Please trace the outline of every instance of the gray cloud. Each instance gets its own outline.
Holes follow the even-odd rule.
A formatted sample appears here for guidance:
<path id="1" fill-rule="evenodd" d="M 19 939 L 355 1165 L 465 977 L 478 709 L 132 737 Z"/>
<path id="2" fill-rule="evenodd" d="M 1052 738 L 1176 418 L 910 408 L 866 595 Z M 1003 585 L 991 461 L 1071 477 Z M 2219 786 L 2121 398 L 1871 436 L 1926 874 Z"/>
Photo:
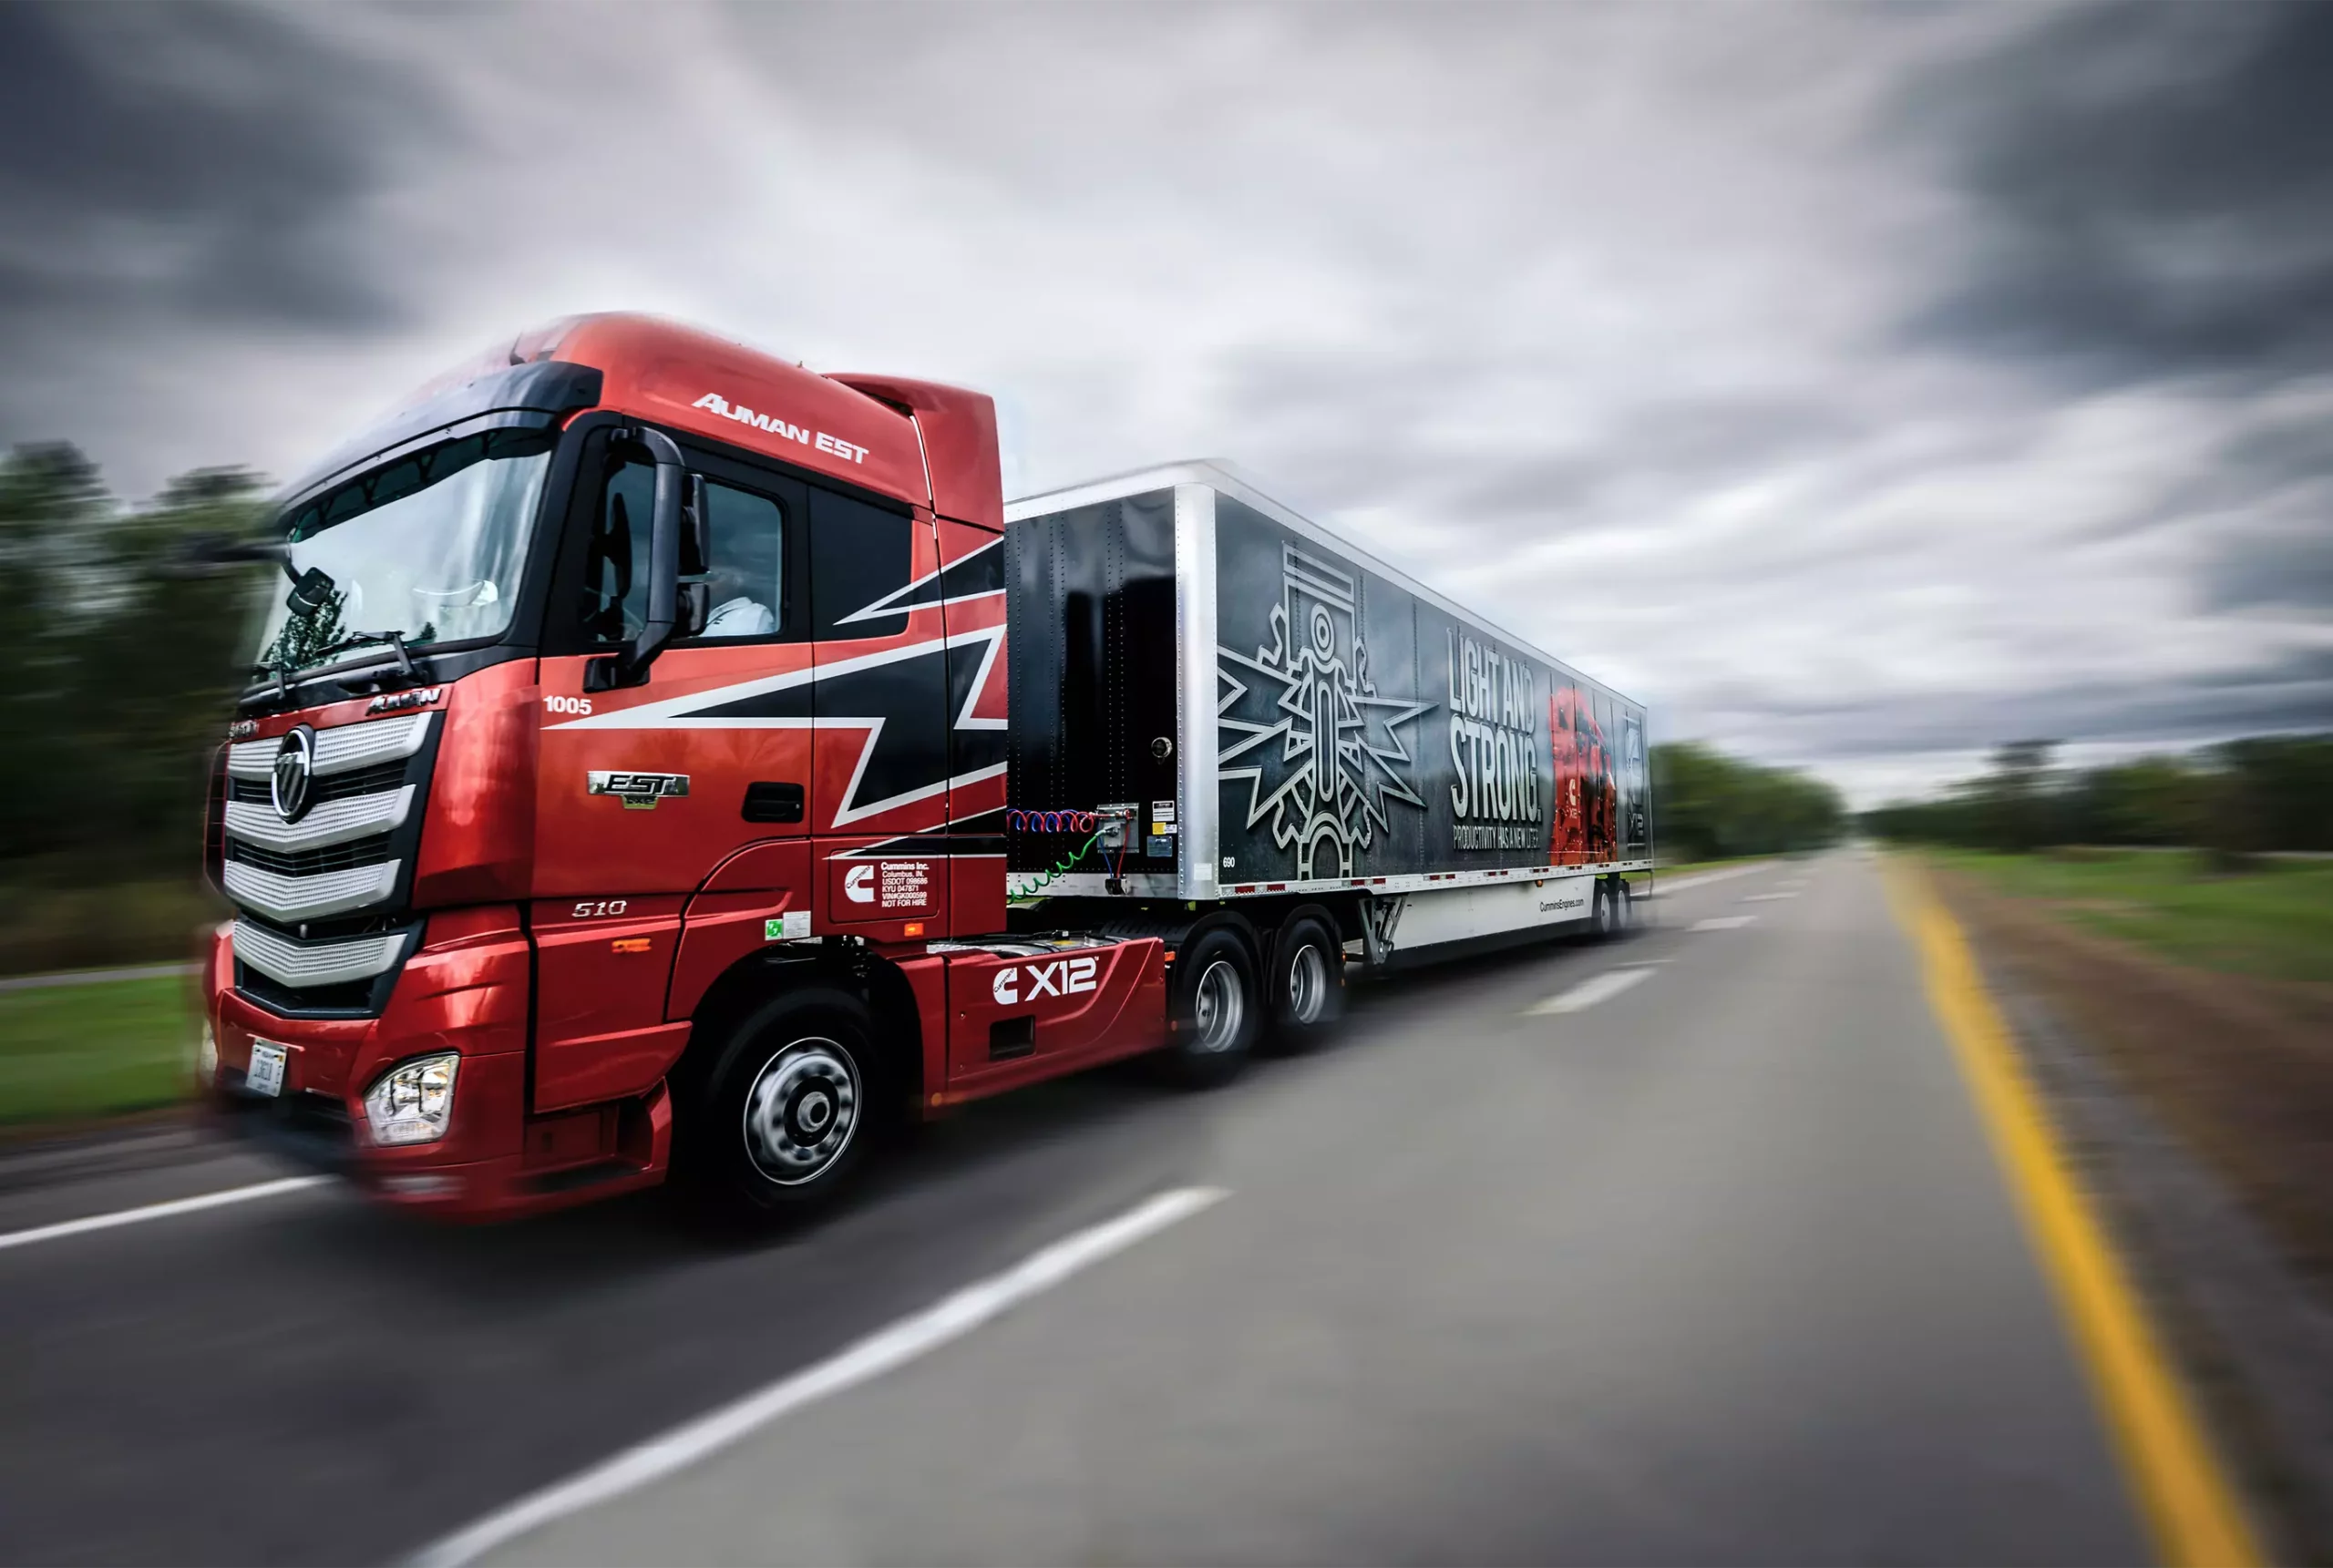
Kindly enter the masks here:
<path id="1" fill-rule="evenodd" d="M 2245 733 L 2293 729 L 2333 729 L 2333 650 L 2288 656 L 2254 667 L 2156 681 L 2135 679 L 2051 683 L 2018 692 L 1965 689 L 1935 693 L 1918 705 L 1841 702 L 1747 686 L 1711 694 L 1711 722 L 1722 732 L 1758 736 L 1764 749 L 1811 760 L 1944 752 L 2023 736 L 2046 736 L 2091 743 L 2150 743 L 2170 749 Z"/>
<path id="2" fill-rule="evenodd" d="M 2332 247 L 2323 11 L 2179 8 L 707 7 L 0 11 L 0 438 L 78 438 L 132 494 L 200 462 L 293 468 L 426 374 L 527 323 L 581 309 L 656 309 L 819 366 L 925 374 L 995 391 L 1009 415 L 1008 482 L 1021 493 L 1182 456 L 1217 455 L 1498 620 L 1656 704 L 1658 729 L 1900 786 L 2019 733 L 2165 744 L 2327 722 L 2333 382 L 2325 303 Z"/>
<path id="3" fill-rule="evenodd" d="M 436 125 L 426 85 L 319 41 L 264 12 L 193 5 L 59 8 L 16 5 L 0 8 L 0 194 L 14 238 L 0 249 L 0 340 L 14 343 L 40 314 L 60 309 L 218 314 L 241 323 L 381 329 L 405 319 L 401 302 L 349 232 L 354 211 L 378 184 L 382 148 L 426 146 Z"/>
<path id="4" fill-rule="evenodd" d="M 2049 358 L 2080 375 L 2131 379 L 2183 372 L 2273 375 L 2320 370 L 2333 343 L 2333 11 L 2320 5 L 2089 6 L 1935 73 L 1903 100 L 1898 124 L 1938 157 L 1966 197 L 1977 231 L 1963 254 L 1967 274 L 1914 318 L 1918 330 L 1974 351 Z"/>
<path id="5" fill-rule="evenodd" d="M 2302 610 L 2321 618 L 2333 612 L 2333 528 L 2322 509 L 2284 528 L 2242 527 L 2218 541 L 2203 572 L 2200 587 L 2204 605 L 2214 611 L 2276 609 Z"/>
<path id="6" fill-rule="evenodd" d="M 108 457 L 126 446 L 143 461 L 110 465 L 109 477 L 149 490 L 180 467 L 275 457 L 217 417 L 236 406 L 256 364 L 271 358 L 289 389 L 299 346 L 385 338 L 416 325 L 407 243 L 373 221 L 372 209 L 400 168 L 440 157 L 451 142 L 447 118 L 427 81 L 271 11 L 193 5 L 0 7 L 0 442 L 77 438 Z"/>

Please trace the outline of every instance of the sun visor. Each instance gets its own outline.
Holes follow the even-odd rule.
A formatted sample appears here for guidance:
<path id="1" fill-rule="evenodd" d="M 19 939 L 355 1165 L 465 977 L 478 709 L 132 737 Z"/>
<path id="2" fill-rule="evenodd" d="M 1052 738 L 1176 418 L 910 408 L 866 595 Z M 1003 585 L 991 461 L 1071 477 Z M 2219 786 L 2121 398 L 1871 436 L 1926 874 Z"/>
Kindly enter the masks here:
<path id="1" fill-rule="evenodd" d="M 561 361 L 541 361 L 492 371 L 438 392 L 389 416 L 336 448 L 283 492 L 278 504 L 287 509 L 347 476 L 405 449 L 491 426 L 550 427 L 578 409 L 594 406 L 600 402 L 602 376 L 598 367 Z"/>

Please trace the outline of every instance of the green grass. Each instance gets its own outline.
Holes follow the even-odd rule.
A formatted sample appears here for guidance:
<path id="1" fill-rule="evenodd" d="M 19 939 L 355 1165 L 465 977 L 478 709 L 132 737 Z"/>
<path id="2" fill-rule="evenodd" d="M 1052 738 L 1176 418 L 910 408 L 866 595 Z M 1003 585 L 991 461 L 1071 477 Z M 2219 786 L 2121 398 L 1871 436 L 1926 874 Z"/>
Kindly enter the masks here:
<path id="1" fill-rule="evenodd" d="M 2079 857 L 1937 850 L 1927 852 L 1937 864 L 1974 874 L 2002 892 L 2045 905 L 2060 917 L 2092 931 L 2143 946 L 2176 961 L 2203 968 L 2297 981 L 2333 982 L 2333 862 L 2267 861 L 2239 874 L 2214 874 L 2201 856 L 2182 853 L 2085 852 Z"/>
<path id="2" fill-rule="evenodd" d="M 172 1103 L 189 1093 L 199 1018 L 188 976 L 0 991 L 0 1125 L 94 1119 Z"/>

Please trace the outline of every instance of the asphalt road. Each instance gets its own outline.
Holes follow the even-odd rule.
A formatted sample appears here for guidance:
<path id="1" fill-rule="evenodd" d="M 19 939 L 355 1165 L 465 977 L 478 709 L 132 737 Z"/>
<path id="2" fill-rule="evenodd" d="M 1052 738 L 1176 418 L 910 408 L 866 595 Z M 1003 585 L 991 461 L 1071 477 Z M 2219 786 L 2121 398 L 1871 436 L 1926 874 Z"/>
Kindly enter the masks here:
<path id="1" fill-rule="evenodd" d="M 1693 886 L 1661 900 L 1661 926 L 1612 945 L 1564 944 L 1457 965 L 1367 990 L 1333 1046 L 1192 1098 L 1115 1071 L 1011 1097 L 929 1131 L 846 1213 L 810 1233 L 750 1247 L 689 1231 L 654 1197 L 489 1232 L 425 1229 L 324 1188 L 0 1251 L 0 1555 L 11 1561 L 376 1562 L 404 1556 L 518 1498 L 784 1377 L 1159 1193 L 1198 1185 L 1228 1194 L 885 1375 L 807 1406 L 678 1472 L 509 1541 L 499 1556 L 524 1562 L 2131 1562 L 2152 1554 L 2071 1348 L 1870 861 L 1845 853 Z M 240 1154 L 0 1197 L 0 1231 L 265 1178 L 275 1172 Z"/>

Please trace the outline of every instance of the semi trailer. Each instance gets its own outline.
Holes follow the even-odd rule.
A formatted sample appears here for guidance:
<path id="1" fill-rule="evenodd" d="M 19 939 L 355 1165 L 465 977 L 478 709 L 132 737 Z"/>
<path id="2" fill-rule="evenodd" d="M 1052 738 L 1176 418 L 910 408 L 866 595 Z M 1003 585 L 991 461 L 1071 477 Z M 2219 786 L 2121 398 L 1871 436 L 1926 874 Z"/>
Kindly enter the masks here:
<path id="1" fill-rule="evenodd" d="M 206 869 L 236 910 L 207 948 L 200 1076 L 222 1123 L 403 1206 L 460 1219 L 512 1216 L 674 1180 L 748 1215 L 807 1211 L 832 1199 L 892 1125 L 1137 1053 L 1193 1084 L 1228 1080 L 1256 1050 L 1308 1044 L 1335 1024 L 1351 979 L 1494 947 L 1629 924 L 1629 875 L 1652 868 L 1643 709 L 1412 579 L 1218 464 L 1173 465 L 1003 505 L 992 401 L 957 387 L 886 375 L 819 374 L 711 335 L 642 316 L 602 315 L 554 323 L 439 378 L 288 487 L 259 556 L 280 565 L 237 713 L 212 767 Z"/>

